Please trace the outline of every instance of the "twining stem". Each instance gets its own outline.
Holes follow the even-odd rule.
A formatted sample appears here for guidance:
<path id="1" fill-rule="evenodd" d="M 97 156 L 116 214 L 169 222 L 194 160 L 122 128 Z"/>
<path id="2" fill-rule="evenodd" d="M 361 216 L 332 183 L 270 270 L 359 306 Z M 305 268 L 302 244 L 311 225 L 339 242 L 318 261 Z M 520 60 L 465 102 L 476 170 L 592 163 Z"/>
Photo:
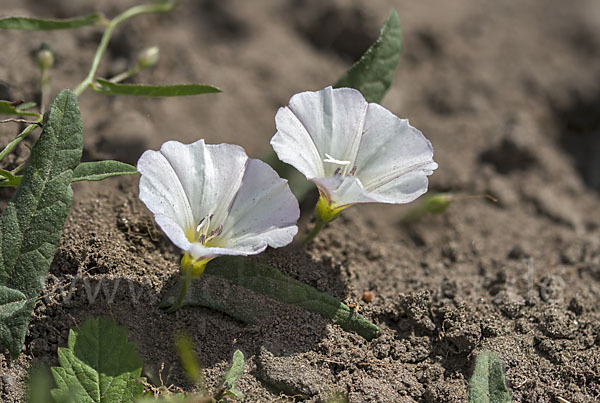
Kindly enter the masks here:
<path id="1" fill-rule="evenodd" d="M 39 126 L 38 122 L 31 124 L 28 126 L 0 152 L 0 161 L 4 159 L 23 139 Z"/>
<path id="2" fill-rule="evenodd" d="M 82 82 L 78 85 L 74 91 L 77 96 L 80 96 L 83 92 L 93 81 L 99 66 L 101 60 L 106 50 L 114 29 L 118 24 L 128 19 L 141 14 L 150 13 L 166 12 L 170 11 L 174 8 L 175 3 L 171 1 L 164 1 L 155 4 L 141 5 L 130 8 L 108 22 L 103 35 L 96 51 L 89 73 Z"/>

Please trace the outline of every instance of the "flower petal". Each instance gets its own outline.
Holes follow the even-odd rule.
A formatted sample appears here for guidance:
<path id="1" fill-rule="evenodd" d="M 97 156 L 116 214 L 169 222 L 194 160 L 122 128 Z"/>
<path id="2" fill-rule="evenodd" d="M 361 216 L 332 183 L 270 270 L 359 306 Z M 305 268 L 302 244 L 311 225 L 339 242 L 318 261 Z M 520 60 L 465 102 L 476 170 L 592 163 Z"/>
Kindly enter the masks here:
<path id="1" fill-rule="evenodd" d="M 259 160 L 249 159 L 238 191 L 236 195 L 224 225 L 222 234 L 216 239 L 217 245 L 222 239 L 225 247 L 249 251 L 258 250 L 255 254 L 261 251 L 268 245 L 274 247 L 280 247 L 289 244 L 298 230 L 296 224 L 300 214 L 298 202 L 291 192 L 286 180 L 280 178 L 276 172 L 267 164 Z"/>
<path id="2" fill-rule="evenodd" d="M 333 206 L 338 207 L 359 203 L 377 202 L 378 200 L 374 199 L 370 193 L 366 192 L 360 180 L 353 176 L 342 176 L 338 175 L 329 177 L 313 178 L 312 180 Z"/>
<path id="3" fill-rule="evenodd" d="M 281 160 L 294 166 L 309 179 L 332 175 L 339 166 L 333 163 L 323 163 L 324 159 L 354 162 L 356 157 L 362 134 L 364 121 L 368 104 L 360 92 L 349 88 L 334 89 L 328 87 L 320 91 L 314 92 L 305 92 L 294 95 L 290 100 L 288 107 L 280 109 L 276 116 L 276 124 L 278 131 L 270 142 Z"/>
<path id="4" fill-rule="evenodd" d="M 194 222 L 194 228 L 204 217 L 213 214 L 212 220 L 217 226 L 223 222 L 233 199 L 240 185 L 245 164 L 248 158 L 243 148 L 230 144 L 206 145 L 202 139 L 194 143 L 188 145 L 173 141 L 166 142 L 161 148 L 161 152 L 169 162 L 180 181 L 188 199 L 193 212 Z"/>
<path id="5" fill-rule="evenodd" d="M 167 217 L 174 226 L 165 222 L 165 227 L 159 224 L 167 236 L 174 241 L 178 236 L 173 231 L 173 227 L 186 228 L 194 224 L 194 219 L 192 210 L 186 193 L 176 173 L 170 163 L 161 152 L 149 150 L 143 153 L 138 162 L 137 167 L 141 175 L 139 189 L 139 198 L 156 217 Z"/>
<path id="6" fill-rule="evenodd" d="M 368 108 L 364 126 L 364 132 L 356 160 L 357 170 L 355 174 L 361 181 L 366 192 L 376 201 L 390 203 L 408 203 L 427 191 L 428 182 L 427 177 L 437 168 L 437 164 L 433 161 L 433 149 L 430 142 L 426 139 L 420 131 L 410 125 L 406 119 L 400 119 L 378 104 L 371 103 Z"/>

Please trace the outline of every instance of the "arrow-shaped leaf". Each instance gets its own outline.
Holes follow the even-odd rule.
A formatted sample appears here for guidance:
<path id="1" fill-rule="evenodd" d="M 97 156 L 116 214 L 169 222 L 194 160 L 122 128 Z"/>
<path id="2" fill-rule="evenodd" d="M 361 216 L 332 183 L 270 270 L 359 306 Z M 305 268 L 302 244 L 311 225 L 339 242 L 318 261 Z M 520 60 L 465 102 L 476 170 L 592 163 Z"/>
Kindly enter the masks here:
<path id="1" fill-rule="evenodd" d="M 35 301 L 42 287 L 62 234 L 62 228 L 72 201 L 71 182 L 73 171 L 80 161 L 82 150 L 82 123 L 76 95 L 70 91 L 64 90 L 57 97 L 52 105 L 48 119 L 44 126 L 41 136 L 33 148 L 19 188 L 0 218 L 0 292 L 0 301 L 7 301 L 19 291 L 26 297 L 26 302 L 9 316 L 0 319 L 0 344 L 8 348 L 13 358 L 18 355 L 24 342 L 25 336 Z"/>
<path id="2" fill-rule="evenodd" d="M 363 95 L 368 102 L 373 102 L 380 103 L 391 84 L 401 53 L 403 39 L 400 21 L 396 11 L 392 10 L 381 31 L 378 39 L 365 53 L 336 83 L 333 87 L 348 87 L 358 89 Z"/>

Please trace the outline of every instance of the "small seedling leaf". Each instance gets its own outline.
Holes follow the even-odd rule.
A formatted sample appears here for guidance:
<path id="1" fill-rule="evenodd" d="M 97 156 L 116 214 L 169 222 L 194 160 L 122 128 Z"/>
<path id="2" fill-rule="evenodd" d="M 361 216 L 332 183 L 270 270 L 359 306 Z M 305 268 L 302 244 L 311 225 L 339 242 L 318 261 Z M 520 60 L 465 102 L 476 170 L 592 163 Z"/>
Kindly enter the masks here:
<path id="1" fill-rule="evenodd" d="M 0 18 L 0 29 L 31 30 L 56 30 L 77 28 L 87 26 L 98 25 L 102 20 L 102 16 L 97 13 L 68 19 L 52 20 L 54 19 L 44 19 L 25 17 L 12 17 Z"/>
<path id="2" fill-rule="evenodd" d="M 347 87 L 354 88 L 360 91 L 368 102 L 380 103 L 390 86 L 401 54 L 403 38 L 401 26 L 399 17 L 396 11 L 392 10 L 381 31 L 378 39 L 352 67 L 335 83 L 334 88 Z"/>
<path id="3" fill-rule="evenodd" d="M 21 293 L 26 297 L 26 302 L 8 317 L 0 318 L 0 343 L 10 351 L 12 357 L 18 356 L 24 341 L 30 318 L 36 299 L 42 287 L 62 234 L 62 228 L 72 201 L 72 190 L 70 186 L 74 167 L 78 166 L 82 151 L 82 123 L 76 95 L 68 90 L 64 90 L 54 100 L 49 115 L 39 139 L 33 148 L 18 190 L 9 202 L 0 219 L 0 293 L 0 300 L 7 301 Z"/>
<path id="4" fill-rule="evenodd" d="M 20 105 L 15 106 L 15 103 L 3 100 L 0 100 L 0 114 L 16 115 L 23 116 L 34 116 L 39 118 L 41 116 L 37 113 L 33 112 L 28 112 L 19 107 Z M 27 104 L 22 104 L 23 106 Z"/>
<path id="5" fill-rule="evenodd" d="M 155 97 L 164 97 L 187 96 L 222 92 L 217 88 L 212 86 L 200 84 L 189 84 L 161 86 L 155 85 L 129 84 L 121 84 L 113 83 L 109 81 L 101 79 L 96 79 L 97 83 L 91 84 L 92 89 L 97 92 L 105 94 L 114 95 L 140 96 Z"/>
<path id="6" fill-rule="evenodd" d="M 223 386 L 225 386 L 229 392 L 235 390 L 235 384 L 240 377 L 243 373 L 244 365 L 244 355 L 239 349 L 234 352 L 232 363 L 224 375 Z"/>
<path id="7" fill-rule="evenodd" d="M 502 362 L 499 356 L 492 352 L 482 352 L 477 357 L 474 371 L 469 384 L 469 403 L 510 403 L 512 400 L 511 394 L 506 384 L 505 376 Z"/>
<path id="8" fill-rule="evenodd" d="M 143 385 L 137 380 L 141 378 L 142 360 L 137 352 L 134 344 L 128 341 L 127 331 L 119 327 L 109 318 L 90 318 L 83 323 L 79 329 L 70 329 L 67 348 L 59 348 L 58 355 L 60 366 L 51 368 L 57 387 L 51 391 L 54 401 L 61 402 L 71 397 L 77 402 L 88 403 L 111 402 L 133 402 L 143 394 Z"/>
<path id="9" fill-rule="evenodd" d="M 75 169 L 73 175 L 72 182 L 85 181 L 99 181 L 110 177 L 134 174 L 138 173 L 136 167 L 122 162 L 111 160 L 105 160 L 101 161 L 89 162 L 80 163 Z"/>

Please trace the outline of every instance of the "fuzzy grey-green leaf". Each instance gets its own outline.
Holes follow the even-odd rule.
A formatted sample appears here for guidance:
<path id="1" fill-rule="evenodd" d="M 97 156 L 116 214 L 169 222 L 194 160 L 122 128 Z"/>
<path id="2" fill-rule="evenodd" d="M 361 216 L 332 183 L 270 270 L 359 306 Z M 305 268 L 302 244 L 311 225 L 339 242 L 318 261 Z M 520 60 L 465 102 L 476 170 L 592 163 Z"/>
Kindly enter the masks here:
<path id="1" fill-rule="evenodd" d="M 33 148 L 19 187 L 0 218 L 0 290 L 0 300 L 5 300 L 18 291 L 25 296 L 26 300 L 20 308 L 8 317 L 0 318 L 0 344 L 8 349 L 14 358 L 18 355 L 24 341 L 34 303 L 42 287 L 62 234 L 62 228 L 72 201 L 71 181 L 73 170 L 80 161 L 82 150 L 82 124 L 76 95 L 70 91 L 64 90 L 54 100 L 49 115 L 39 139 Z"/>
<path id="2" fill-rule="evenodd" d="M 229 367 L 224 376 L 223 385 L 229 390 L 234 389 L 235 384 L 240 377 L 243 373 L 244 365 L 244 355 L 240 350 L 236 350 L 234 353 L 231 366 Z"/>
<path id="3" fill-rule="evenodd" d="M 391 84 L 401 53 L 403 39 L 401 26 L 399 17 L 396 11 L 392 10 L 381 31 L 378 39 L 365 53 L 334 85 L 335 88 L 344 87 L 354 88 L 360 91 L 368 102 L 380 103 Z"/>
<path id="4" fill-rule="evenodd" d="M 90 403 L 132 402 L 142 395 L 143 387 L 138 381 L 141 375 L 142 361 L 134 345 L 127 340 L 127 331 L 119 327 L 109 318 L 93 318 L 85 321 L 79 329 L 70 329 L 68 341 L 68 347 L 59 349 L 59 359 L 60 367 L 53 367 L 51 371 L 58 387 L 50 392 L 55 401 L 60 402 L 71 397 L 75 402 Z"/>
<path id="5" fill-rule="evenodd" d="M 186 96 L 196 95 L 222 92 L 217 88 L 212 86 L 199 84 L 165 85 L 167 86 L 134 84 L 121 84 L 113 83 L 109 81 L 101 79 L 97 79 L 97 84 L 92 84 L 92 89 L 97 92 L 112 95 L 144 96 L 153 97 L 163 97 Z"/>
<path id="6" fill-rule="evenodd" d="M 85 16 L 77 17 L 69 19 L 62 19 L 58 20 L 23 17 L 12 17 L 0 18 L 0 29 L 31 30 L 51 30 L 70 29 L 99 24 L 102 18 L 100 14 L 95 13 Z"/>
<path id="7" fill-rule="evenodd" d="M 122 162 L 111 160 L 102 160 L 104 161 L 84 162 L 79 164 L 74 171 L 72 180 L 73 182 L 84 181 L 98 181 L 115 176 L 135 174 L 138 173 L 136 167 Z"/>
<path id="8" fill-rule="evenodd" d="M 481 353 L 477 356 L 475 368 L 469 384 L 469 403 L 510 403 L 512 400 L 511 394 L 507 386 L 502 362 L 499 356 L 495 353 L 486 351 Z"/>

